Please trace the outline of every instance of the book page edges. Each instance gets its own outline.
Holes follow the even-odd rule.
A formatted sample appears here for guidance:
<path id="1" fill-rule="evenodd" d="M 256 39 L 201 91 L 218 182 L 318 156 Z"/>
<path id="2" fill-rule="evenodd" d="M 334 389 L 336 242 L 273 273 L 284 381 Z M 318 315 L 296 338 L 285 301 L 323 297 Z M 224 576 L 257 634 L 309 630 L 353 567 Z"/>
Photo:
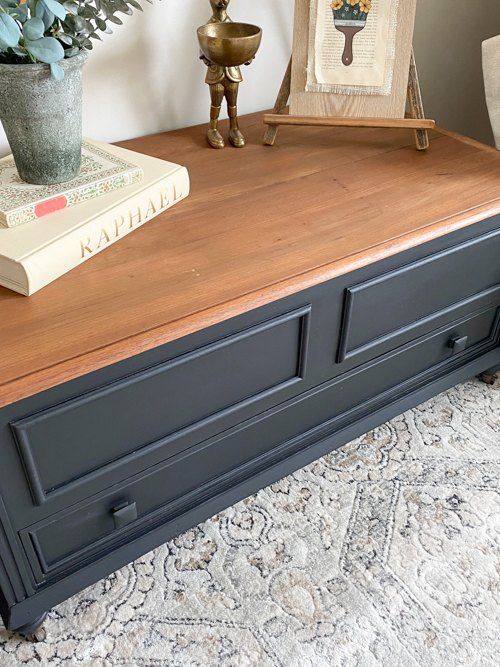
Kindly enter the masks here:
<path id="1" fill-rule="evenodd" d="M 24 266 L 20 263 L 5 257 L 0 256 L 0 285 L 25 296 L 29 295 L 28 275 L 27 274 Z"/>
<path id="2" fill-rule="evenodd" d="M 2 270 L 4 258 L 0 256 L 0 283 L 9 288 L 29 296 L 112 245 L 188 196 L 190 187 L 188 171 L 185 167 L 179 167 L 174 173 L 169 174 L 134 196 L 115 205 L 85 224 L 74 229 L 60 238 L 31 254 L 20 262 L 26 277 L 26 290 L 13 287 L 13 281 L 5 278 L 6 271 Z"/>

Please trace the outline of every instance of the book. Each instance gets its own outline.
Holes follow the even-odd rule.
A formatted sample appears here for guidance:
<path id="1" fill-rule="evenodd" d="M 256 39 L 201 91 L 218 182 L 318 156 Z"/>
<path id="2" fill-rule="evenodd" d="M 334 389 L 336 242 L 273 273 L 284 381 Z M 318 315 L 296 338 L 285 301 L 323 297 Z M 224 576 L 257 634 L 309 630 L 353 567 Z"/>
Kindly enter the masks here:
<path id="1" fill-rule="evenodd" d="M 114 146 L 104 145 L 107 151 L 140 167 L 143 171 L 142 181 L 82 203 L 77 207 L 61 210 L 36 221 L 13 228 L 0 228 L 0 285 L 27 296 L 31 295 L 72 269 L 94 256 L 186 197 L 189 193 L 189 176 L 186 168 L 179 165 Z"/>
<path id="2" fill-rule="evenodd" d="M 64 184 L 48 185 L 33 185 L 22 181 L 18 174 L 12 154 L 0 160 L 0 225 L 11 227 L 26 223 L 61 209 L 67 208 L 126 186 L 141 181 L 143 174 L 141 167 L 112 152 L 104 145 L 100 145 L 86 139 L 82 145 L 82 165 L 80 173 L 76 178 Z"/>

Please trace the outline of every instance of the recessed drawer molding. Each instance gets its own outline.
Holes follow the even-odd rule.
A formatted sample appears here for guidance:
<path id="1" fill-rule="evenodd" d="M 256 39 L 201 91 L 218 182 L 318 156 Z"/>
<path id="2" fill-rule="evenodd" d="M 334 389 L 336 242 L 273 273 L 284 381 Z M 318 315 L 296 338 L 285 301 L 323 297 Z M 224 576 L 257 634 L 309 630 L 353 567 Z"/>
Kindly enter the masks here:
<path id="1" fill-rule="evenodd" d="M 223 416 L 234 416 L 233 423 L 241 421 L 238 412 L 253 403 L 258 412 L 260 399 L 271 396 L 282 401 L 285 390 L 302 381 L 306 373 L 308 330 L 311 307 L 306 306 L 207 345 L 169 361 L 132 375 L 110 385 L 55 406 L 11 424 L 34 502 L 41 506 L 52 494 L 69 493 L 74 486 L 97 474 L 136 458 L 138 471 L 149 466 L 147 455 L 154 448 L 167 445 L 176 438 L 189 431 L 192 443 L 196 430 L 208 424 L 214 425 Z"/>
<path id="2" fill-rule="evenodd" d="M 20 536 L 37 582 L 42 584 L 65 574 L 120 546 L 125 541 L 138 538 L 155 526 L 169 521 L 267 467 L 284 459 L 303 447 L 308 438 L 313 442 L 350 425 L 415 388 L 496 347 L 500 341 L 500 308 L 490 308 L 455 322 L 369 364 L 305 392 L 211 439 L 183 452 L 86 502 L 44 519 L 20 531 Z M 455 341 L 459 341 L 459 349 L 454 349 Z"/>
<path id="3" fill-rule="evenodd" d="M 449 322 L 455 318 L 454 312 L 462 304 L 471 303 L 470 311 L 474 310 L 474 303 L 490 294 L 492 302 L 500 297 L 500 231 L 496 231 L 468 241 L 352 287 L 346 290 L 344 313 L 337 357 L 338 364 L 357 356 L 365 358 L 371 349 L 376 354 L 376 349 L 382 341 L 396 339 L 414 329 L 426 319 L 430 319 L 428 330 L 433 329 L 432 320 L 449 311 Z"/>

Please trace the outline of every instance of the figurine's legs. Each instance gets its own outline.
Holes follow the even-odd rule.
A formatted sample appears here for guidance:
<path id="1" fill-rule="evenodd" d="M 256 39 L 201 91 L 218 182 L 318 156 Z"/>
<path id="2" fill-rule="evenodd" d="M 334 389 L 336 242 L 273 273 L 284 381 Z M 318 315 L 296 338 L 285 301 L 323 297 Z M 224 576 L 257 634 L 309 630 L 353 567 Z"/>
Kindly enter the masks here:
<path id="1" fill-rule="evenodd" d="M 225 81 L 225 94 L 228 105 L 228 113 L 230 121 L 229 142 L 235 147 L 239 148 L 245 146 L 245 140 L 243 135 L 239 129 L 237 114 L 237 102 L 239 83 L 231 81 L 226 78 Z"/>
<path id="2" fill-rule="evenodd" d="M 211 103 L 210 120 L 210 126 L 207 133 L 207 139 L 210 146 L 217 149 L 224 148 L 224 141 L 217 128 L 218 126 L 218 121 L 222 102 L 224 98 L 224 87 L 221 82 L 216 84 L 210 84 Z"/>

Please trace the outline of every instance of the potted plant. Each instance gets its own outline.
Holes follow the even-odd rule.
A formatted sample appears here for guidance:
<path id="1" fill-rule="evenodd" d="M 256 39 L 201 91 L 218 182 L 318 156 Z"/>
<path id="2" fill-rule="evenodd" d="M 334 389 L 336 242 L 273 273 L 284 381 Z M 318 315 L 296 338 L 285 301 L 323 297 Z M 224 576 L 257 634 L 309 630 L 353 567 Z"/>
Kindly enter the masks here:
<path id="1" fill-rule="evenodd" d="M 27 182 L 37 184 L 51 184 L 65 182 L 78 175 L 81 164 L 82 68 L 93 45 L 93 40 L 100 39 L 99 33 L 111 32 L 109 23 L 121 25 L 120 13 L 129 14 L 142 6 L 135 0 L 0 0 L 0 117 L 12 151 L 20 177 Z"/>

